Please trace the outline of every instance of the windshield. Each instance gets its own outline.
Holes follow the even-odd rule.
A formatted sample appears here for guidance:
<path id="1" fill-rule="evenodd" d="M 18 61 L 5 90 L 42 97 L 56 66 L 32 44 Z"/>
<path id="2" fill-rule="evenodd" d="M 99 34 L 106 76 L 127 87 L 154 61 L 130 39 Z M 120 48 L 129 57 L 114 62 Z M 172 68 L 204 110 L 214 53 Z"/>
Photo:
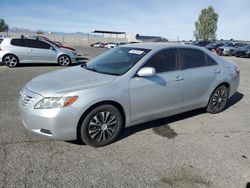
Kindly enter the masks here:
<path id="1" fill-rule="evenodd" d="M 101 73 L 115 75 L 121 75 L 125 73 L 132 67 L 143 57 L 151 50 L 147 49 L 138 48 L 122 47 L 118 47 L 120 48 L 115 48 L 95 58 L 86 64 L 85 64 L 84 68 L 90 70 Z"/>

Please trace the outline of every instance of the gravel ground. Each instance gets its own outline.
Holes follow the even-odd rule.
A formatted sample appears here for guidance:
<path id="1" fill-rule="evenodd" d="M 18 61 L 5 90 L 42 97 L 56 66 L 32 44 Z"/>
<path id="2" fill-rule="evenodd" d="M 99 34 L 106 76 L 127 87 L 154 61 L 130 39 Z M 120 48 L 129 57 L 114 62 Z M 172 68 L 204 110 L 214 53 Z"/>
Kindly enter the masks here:
<path id="1" fill-rule="evenodd" d="M 88 146 L 76 141 L 69 142 L 59 141 L 54 141 L 26 131 L 20 120 L 17 102 L 19 90 L 30 80 L 37 75 L 53 70 L 63 68 L 52 65 L 30 65 L 11 69 L 0 65 L 0 187 L 131 187 L 205 187 L 224 187 L 231 188 L 240 187 L 245 188 L 250 179 L 250 105 L 250 59 L 227 57 L 241 65 L 241 81 L 238 91 L 231 99 L 228 107 L 224 112 L 214 115 L 206 113 L 202 110 L 197 110 L 129 128 L 125 130 L 119 139 L 113 144 L 97 149 Z M 90 59 L 104 51 L 104 49 L 87 48 L 77 48 L 83 55 Z"/>

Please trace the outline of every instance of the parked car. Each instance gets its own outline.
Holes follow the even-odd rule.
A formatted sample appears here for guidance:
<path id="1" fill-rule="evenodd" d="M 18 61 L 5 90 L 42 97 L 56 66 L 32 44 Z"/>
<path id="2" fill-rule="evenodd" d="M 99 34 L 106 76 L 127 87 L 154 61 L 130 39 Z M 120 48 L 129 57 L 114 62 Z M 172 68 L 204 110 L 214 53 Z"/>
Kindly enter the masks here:
<path id="1" fill-rule="evenodd" d="M 117 43 L 109 42 L 111 43 L 107 43 L 104 47 L 109 49 L 114 48 L 117 46 Z"/>
<path id="2" fill-rule="evenodd" d="M 237 49 L 233 43 L 228 43 L 216 49 L 217 54 L 220 55 L 225 55 L 232 56 L 236 53 L 235 52 Z"/>
<path id="3" fill-rule="evenodd" d="M 53 43 L 57 44 L 58 46 L 62 46 L 63 44 L 61 42 L 57 41 L 53 41 Z"/>
<path id="4" fill-rule="evenodd" d="M 0 37 L 0 38 L 2 41 L 5 37 L 5 35 L 1 34 Z"/>
<path id="5" fill-rule="evenodd" d="M 58 140 L 73 140 L 78 138 L 88 145 L 96 147 L 107 145 L 116 139 L 124 127 L 126 127 L 199 108 L 206 108 L 209 113 L 219 113 L 225 109 L 228 99 L 236 92 L 239 82 L 239 66 L 222 58 L 203 48 L 186 45 L 174 45 L 154 43 L 141 43 L 139 44 L 130 44 L 112 49 L 95 58 L 88 63 L 68 69 L 63 69 L 59 70 L 39 76 L 27 83 L 20 93 L 19 103 L 22 122 L 26 128 L 36 133 Z"/>
<path id="6" fill-rule="evenodd" d="M 117 46 L 119 46 L 127 44 L 126 42 L 121 42 L 117 43 Z"/>
<path id="7" fill-rule="evenodd" d="M 235 56 L 238 57 L 250 57 L 250 44 L 247 45 L 243 47 L 239 48 L 238 49 L 235 53 Z"/>
<path id="8" fill-rule="evenodd" d="M 105 43 L 99 42 L 97 42 L 90 45 L 91 46 L 97 48 L 99 48 L 104 47 Z"/>
<path id="9" fill-rule="evenodd" d="M 228 43 L 216 49 L 217 54 L 222 55 L 232 56 L 236 54 L 235 53 L 237 50 L 237 48 L 242 47 L 246 45 L 246 43 Z"/>
<path id="10" fill-rule="evenodd" d="M 226 44 L 224 43 L 218 43 L 214 42 L 216 43 L 211 43 L 205 46 L 205 48 L 206 48 L 211 51 L 216 51 L 217 48 L 222 46 Z"/>
<path id="11" fill-rule="evenodd" d="M 69 50 L 61 48 L 59 48 L 51 43 L 44 41 L 37 40 L 33 39 L 9 38 L 5 38 L 0 45 L 0 61 L 2 61 L 6 66 L 11 67 L 15 67 L 20 63 L 58 63 L 59 65 L 66 66 L 71 65 L 69 64 L 74 63 L 78 62 L 78 57 L 76 52 L 74 51 Z"/>
<path id="12" fill-rule="evenodd" d="M 211 43 L 210 41 L 194 41 L 190 44 L 203 47 Z"/>

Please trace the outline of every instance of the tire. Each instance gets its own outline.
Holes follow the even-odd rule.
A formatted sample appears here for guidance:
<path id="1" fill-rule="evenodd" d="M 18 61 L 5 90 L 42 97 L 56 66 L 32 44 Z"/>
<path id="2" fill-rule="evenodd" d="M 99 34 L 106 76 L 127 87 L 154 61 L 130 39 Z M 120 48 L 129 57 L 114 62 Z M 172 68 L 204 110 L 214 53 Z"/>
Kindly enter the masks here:
<path id="1" fill-rule="evenodd" d="M 64 66 L 69 66 L 71 63 L 71 58 L 67 55 L 62 55 L 60 56 L 59 56 L 57 61 L 59 65 Z"/>
<path id="2" fill-rule="evenodd" d="M 122 129 L 124 121 L 120 112 L 117 108 L 112 105 L 103 105 L 95 108 L 86 115 L 81 124 L 80 133 L 80 137 L 83 142 L 88 145 L 94 147 L 99 147 L 107 145 L 113 142 L 119 135 Z"/>
<path id="3" fill-rule="evenodd" d="M 14 55 L 12 54 L 8 54 L 4 56 L 3 59 L 3 64 L 4 64 L 9 67 L 12 68 L 16 67 L 16 65 L 17 67 L 19 63 L 19 59 Z"/>
<path id="4" fill-rule="evenodd" d="M 233 56 L 234 55 L 234 51 L 232 50 L 230 50 L 228 54 L 228 56 Z"/>
<path id="5" fill-rule="evenodd" d="M 210 97 L 209 102 L 207 108 L 207 112 L 214 114 L 218 113 L 224 110 L 227 104 L 228 100 L 229 90 L 225 85 L 220 85 L 222 86 L 217 87 L 214 91 Z"/>

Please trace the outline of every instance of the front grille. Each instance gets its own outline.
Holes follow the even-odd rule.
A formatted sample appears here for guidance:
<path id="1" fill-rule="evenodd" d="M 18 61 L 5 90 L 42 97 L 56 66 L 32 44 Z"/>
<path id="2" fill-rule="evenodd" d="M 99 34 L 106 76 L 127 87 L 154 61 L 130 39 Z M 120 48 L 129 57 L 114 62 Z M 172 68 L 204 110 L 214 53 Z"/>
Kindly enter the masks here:
<path id="1" fill-rule="evenodd" d="M 35 98 L 31 96 L 23 94 L 20 96 L 20 104 L 24 107 L 28 106 L 30 104 L 34 101 Z"/>

